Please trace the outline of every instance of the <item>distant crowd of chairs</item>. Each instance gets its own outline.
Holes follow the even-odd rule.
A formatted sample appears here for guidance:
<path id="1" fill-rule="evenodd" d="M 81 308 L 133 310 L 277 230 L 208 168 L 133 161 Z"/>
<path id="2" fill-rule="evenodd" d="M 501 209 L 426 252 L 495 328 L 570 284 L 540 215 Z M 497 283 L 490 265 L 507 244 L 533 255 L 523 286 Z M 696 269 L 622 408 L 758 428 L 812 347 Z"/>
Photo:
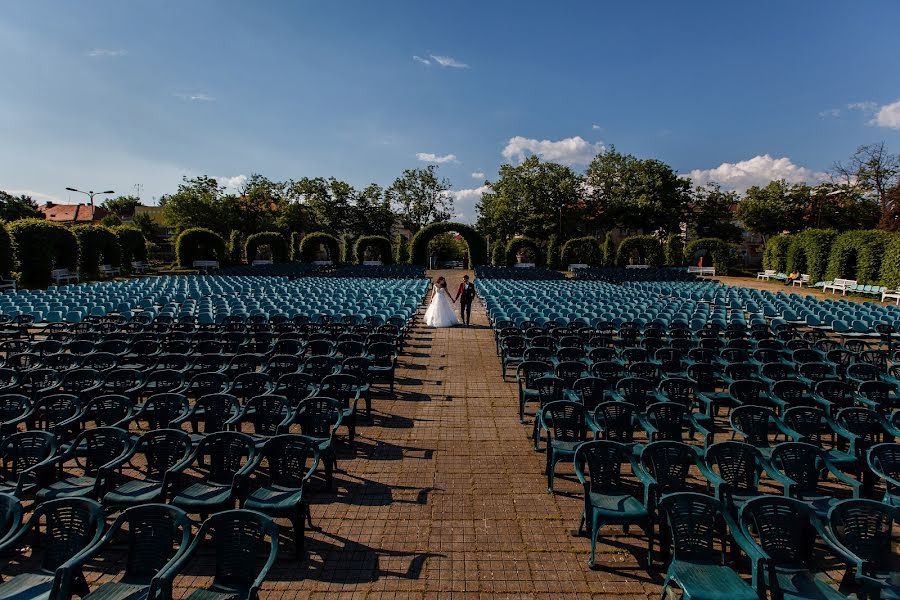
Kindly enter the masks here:
<path id="1" fill-rule="evenodd" d="M 617 267 L 606 267 L 602 268 L 583 268 L 575 269 L 572 273 L 572 277 L 577 280 L 590 281 L 600 281 L 609 283 L 620 284 L 627 282 L 690 282 L 697 281 L 698 277 L 686 268 L 649 268 L 633 269 Z"/>

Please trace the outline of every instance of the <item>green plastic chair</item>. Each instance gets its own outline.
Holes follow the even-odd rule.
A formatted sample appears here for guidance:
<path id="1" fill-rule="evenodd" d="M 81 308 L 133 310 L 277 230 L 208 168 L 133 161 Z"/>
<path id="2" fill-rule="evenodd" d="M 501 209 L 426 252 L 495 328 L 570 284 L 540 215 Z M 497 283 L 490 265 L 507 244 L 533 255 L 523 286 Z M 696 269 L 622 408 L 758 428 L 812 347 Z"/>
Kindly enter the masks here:
<path id="1" fill-rule="evenodd" d="M 142 504 L 165 502 L 172 479 L 172 473 L 180 468 L 181 463 L 191 456 L 192 445 L 190 436 L 181 430 L 171 429 L 158 429 L 146 433 L 139 438 L 124 461 L 134 470 L 138 472 L 139 476 L 120 485 L 107 493 L 101 502 L 107 507 L 131 507 Z M 138 454 L 142 455 L 143 460 L 133 460 Z"/>
<path id="2" fill-rule="evenodd" d="M 36 492 L 36 502 L 71 497 L 86 497 L 99 500 L 111 484 L 111 480 L 116 470 L 124 464 L 133 443 L 127 431 L 114 427 L 99 427 L 84 431 L 76 437 L 69 448 L 46 463 L 53 480 Z M 78 475 L 66 472 L 67 465 L 82 474 Z"/>
<path id="3" fill-rule="evenodd" d="M 23 510 L 18 498 L 9 494 L 0 493 L 0 544 L 17 531 L 21 525 L 23 514 Z"/>

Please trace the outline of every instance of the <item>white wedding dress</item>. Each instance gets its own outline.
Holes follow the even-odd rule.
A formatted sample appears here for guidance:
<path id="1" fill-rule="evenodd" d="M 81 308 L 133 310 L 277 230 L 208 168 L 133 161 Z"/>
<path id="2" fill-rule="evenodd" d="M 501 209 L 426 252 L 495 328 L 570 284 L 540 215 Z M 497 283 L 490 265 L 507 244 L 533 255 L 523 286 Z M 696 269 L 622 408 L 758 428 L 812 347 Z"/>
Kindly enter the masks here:
<path id="1" fill-rule="evenodd" d="M 441 328 L 452 327 L 459 324 L 459 320 L 454 310 L 447 291 L 441 287 L 435 287 L 432 300 L 425 314 L 425 322 L 426 326 L 434 328 Z"/>

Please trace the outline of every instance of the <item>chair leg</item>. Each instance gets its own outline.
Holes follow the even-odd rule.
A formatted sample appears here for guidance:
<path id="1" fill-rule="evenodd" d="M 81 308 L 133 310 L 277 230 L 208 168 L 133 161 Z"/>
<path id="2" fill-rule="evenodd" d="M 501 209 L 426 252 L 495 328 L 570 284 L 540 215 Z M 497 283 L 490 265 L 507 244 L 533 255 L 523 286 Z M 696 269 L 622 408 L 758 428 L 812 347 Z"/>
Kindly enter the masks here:
<path id="1" fill-rule="evenodd" d="M 295 546 L 295 556 L 298 562 L 302 560 L 304 555 L 304 547 L 306 511 L 305 503 L 300 502 L 295 508 L 295 514 L 293 519 L 291 519 L 294 536 Z"/>

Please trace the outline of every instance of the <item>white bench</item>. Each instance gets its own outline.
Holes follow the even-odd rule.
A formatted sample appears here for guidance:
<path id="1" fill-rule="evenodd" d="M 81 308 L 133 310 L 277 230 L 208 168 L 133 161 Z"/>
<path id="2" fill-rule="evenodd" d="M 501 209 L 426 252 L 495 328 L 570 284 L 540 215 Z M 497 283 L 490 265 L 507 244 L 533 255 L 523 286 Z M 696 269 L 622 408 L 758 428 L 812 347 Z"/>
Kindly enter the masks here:
<path id="1" fill-rule="evenodd" d="M 757 272 L 757 280 L 769 280 L 776 275 L 776 270 L 765 270 L 762 272 Z"/>
<path id="2" fill-rule="evenodd" d="M 57 286 L 62 282 L 67 284 L 73 282 L 79 283 L 80 281 L 78 274 L 71 273 L 68 268 L 63 268 L 59 269 L 55 269 L 51 271 L 51 277 Z"/>
<path id="3" fill-rule="evenodd" d="M 569 264 L 568 267 L 568 271 L 574 271 L 580 269 L 588 269 L 590 268 L 588 264 L 580 263 L 577 263 L 573 264 Z"/>
<path id="4" fill-rule="evenodd" d="M 651 265 L 643 264 L 636 264 L 632 265 L 626 265 L 626 269 L 649 269 Z"/>
<path id="5" fill-rule="evenodd" d="M 195 260 L 192 267 L 206 271 L 210 269 L 219 269 L 219 262 L 216 260 Z"/>
<path id="6" fill-rule="evenodd" d="M 4 292 L 9 291 L 16 292 L 17 290 L 16 284 L 15 280 L 9 279 L 0 279 L 0 291 Z"/>
<path id="7" fill-rule="evenodd" d="M 695 274 L 701 276 L 715 276 L 715 267 L 707 267 L 691 266 L 687 268 L 687 274 Z"/>
<path id="8" fill-rule="evenodd" d="M 147 264 L 142 261 L 131 261 L 131 268 L 134 273 L 146 273 L 149 268 Z"/>
<path id="9" fill-rule="evenodd" d="M 273 261 L 272 260 L 264 259 L 259 259 L 252 261 L 252 266 L 259 266 L 272 265 Z"/>
<path id="10" fill-rule="evenodd" d="M 367 260 L 363 262 L 364 267 L 365 266 L 380 266 L 383 264 L 381 260 Z"/>
<path id="11" fill-rule="evenodd" d="M 331 266 L 334 262 L 330 260 L 317 260 L 319 261 L 314 261 L 310 264 L 312 264 L 316 266 Z"/>
<path id="12" fill-rule="evenodd" d="M 846 291 L 855 289 L 858 283 L 858 280 L 840 279 L 835 279 L 830 283 L 826 283 L 823 287 L 823 291 L 829 289 L 833 289 L 833 295 L 837 293 L 837 291 L 841 291 L 842 295 L 846 295 Z"/>
<path id="13" fill-rule="evenodd" d="M 881 301 L 883 302 L 888 299 L 892 299 L 896 300 L 896 305 L 900 306 L 900 287 L 896 290 L 888 291 L 883 291 L 881 295 Z"/>
<path id="14" fill-rule="evenodd" d="M 518 268 L 533 268 L 537 265 L 534 263 L 516 263 L 514 266 Z"/>
<path id="15" fill-rule="evenodd" d="M 801 274 L 800 278 L 792 281 L 792 287 L 794 286 L 803 287 L 804 283 L 808 287 L 810 283 L 810 276 L 807 274 Z"/>
<path id="16" fill-rule="evenodd" d="M 119 267 L 113 267 L 109 264 L 101 264 L 99 268 L 100 274 L 111 278 L 113 277 L 120 276 L 121 273 Z"/>

